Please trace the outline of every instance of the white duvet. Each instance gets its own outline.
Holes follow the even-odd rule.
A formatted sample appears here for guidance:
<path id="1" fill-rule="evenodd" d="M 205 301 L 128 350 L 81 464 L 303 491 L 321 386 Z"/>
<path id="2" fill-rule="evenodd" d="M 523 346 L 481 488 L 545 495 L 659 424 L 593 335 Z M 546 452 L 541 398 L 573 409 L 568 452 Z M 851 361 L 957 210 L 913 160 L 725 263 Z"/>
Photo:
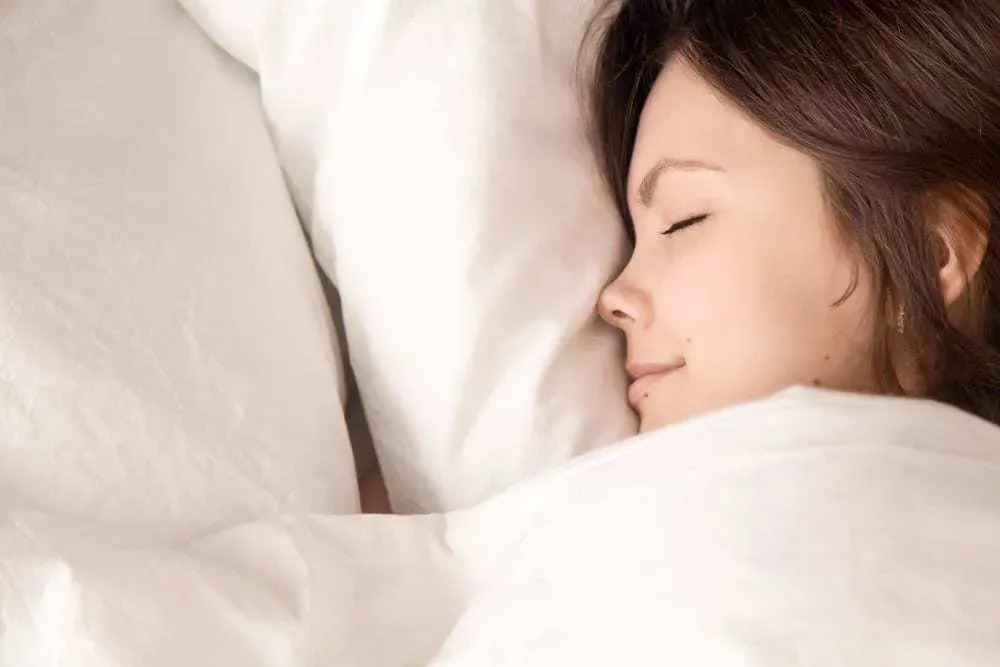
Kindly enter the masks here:
<path id="1" fill-rule="evenodd" d="M 240 526 L 176 547 L 138 540 L 25 507 L 4 506 L 0 515 L 0 664 L 7 666 L 301 666 L 686 665 L 709 666 L 1000 666 L 1000 429 L 949 408 L 927 403 L 856 397 L 799 389 L 625 442 L 517 487 L 482 505 L 459 513 L 421 517 L 291 516 Z"/>

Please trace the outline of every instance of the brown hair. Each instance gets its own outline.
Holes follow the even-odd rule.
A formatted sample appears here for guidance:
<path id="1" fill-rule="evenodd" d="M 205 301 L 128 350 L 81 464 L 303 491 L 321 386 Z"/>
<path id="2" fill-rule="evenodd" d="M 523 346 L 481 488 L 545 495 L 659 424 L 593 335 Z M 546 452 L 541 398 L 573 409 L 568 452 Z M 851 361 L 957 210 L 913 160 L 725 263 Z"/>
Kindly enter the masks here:
<path id="1" fill-rule="evenodd" d="M 588 89 L 593 141 L 603 174 L 629 234 L 633 234 L 627 200 L 627 179 L 640 113 L 664 64 L 674 56 L 683 57 L 709 84 L 779 140 L 817 160 L 823 172 L 825 192 L 844 239 L 851 243 L 873 278 L 875 289 L 873 367 L 885 393 L 904 393 L 893 362 L 898 313 L 905 313 L 905 341 L 915 360 L 920 395 L 944 401 L 1000 424 L 1000 220 L 1000 1 L 991 0 L 615 0 L 596 17 L 584 46 L 595 48 Z M 986 252 L 965 296 L 968 310 L 962 326 L 950 321 L 938 282 L 938 248 L 932 212 L 945 201 L 961 212 L 954 238 L 986 237 Z"/>

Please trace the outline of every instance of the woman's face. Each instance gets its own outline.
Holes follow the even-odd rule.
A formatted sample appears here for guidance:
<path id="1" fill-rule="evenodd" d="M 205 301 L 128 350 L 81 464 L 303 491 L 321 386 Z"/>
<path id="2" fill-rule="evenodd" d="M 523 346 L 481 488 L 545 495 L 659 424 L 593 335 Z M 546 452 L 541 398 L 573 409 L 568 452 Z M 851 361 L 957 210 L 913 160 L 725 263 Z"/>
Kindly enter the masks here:
<path id="1" fill-rule="evenodd" d="M 628 265 L 600 297 L 601 316 L 624 332 L 627 343 L 627 372 L 640 378 L 631 385 L 629 399 L 647 431 L 713 409 L 756 398 L 799 384 L 862 391 L 873 389 L 870 346 L 871 281 L 862 269 L 853 295 L 838 305 L 856 275 L 856 258 L 840 241 L 824 201 L 820 170 L 812 159 L 782 144 L 718 96 L 682 59 L 674 59 L 662 72 L 643 111 L 629 175 L 630 207 L 635 226 L 636 245 Z"/>

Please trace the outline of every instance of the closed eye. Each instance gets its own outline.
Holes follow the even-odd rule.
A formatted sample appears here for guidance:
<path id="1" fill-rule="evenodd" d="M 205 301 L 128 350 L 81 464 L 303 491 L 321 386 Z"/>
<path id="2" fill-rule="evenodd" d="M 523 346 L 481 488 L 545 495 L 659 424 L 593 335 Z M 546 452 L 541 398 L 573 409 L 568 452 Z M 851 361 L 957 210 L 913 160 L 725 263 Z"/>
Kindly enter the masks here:
<path id="1" fill-rule="evenodd" d="M 708 214 L 701 215 L 685 219 L 673 224 L 661 233 L 661 235 L 668 236 L 701 222 L 708 218 Z"/>

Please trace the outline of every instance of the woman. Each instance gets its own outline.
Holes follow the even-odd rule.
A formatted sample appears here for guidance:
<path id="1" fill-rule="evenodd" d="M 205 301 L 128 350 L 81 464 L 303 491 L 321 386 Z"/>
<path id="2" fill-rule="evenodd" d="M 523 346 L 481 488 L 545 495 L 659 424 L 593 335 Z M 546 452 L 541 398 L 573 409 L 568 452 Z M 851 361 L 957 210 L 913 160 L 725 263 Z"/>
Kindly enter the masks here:
<path id="1" fill-rule="evenodd" d="M 950 403 L 994 422 L 1000 422 L 1000 220 L 1000 3 L 993 0 L 629 0 L 614 3 L 595 21 L 596 63 L 590 93 L 595 143 L 603 173 L 635 246 L 629 263 L 599 299 L 602 317 L 625 333 L 631 400 L 646 430 L 802 383 L 848 391 L 922 396 Z"/>
<path id="2" fill-rule="evenodd" d="M 1000 239 L 1000 2 L 985 0 L 615 0 L 596 18 L 586 46 L 597 46 L 590 95 L 595 146 L 605 178 L 635 247 L 629 263 L 601 296 L 598 310 L 627 338 L 627 372 L 635 379 L 628 394 L 645 431 L 801 383 L 848 391 L 931 397 L 1000 423 Z M 366 508 L 386 510 L 388 505 L 377 474 L 362 483 Z"/>

